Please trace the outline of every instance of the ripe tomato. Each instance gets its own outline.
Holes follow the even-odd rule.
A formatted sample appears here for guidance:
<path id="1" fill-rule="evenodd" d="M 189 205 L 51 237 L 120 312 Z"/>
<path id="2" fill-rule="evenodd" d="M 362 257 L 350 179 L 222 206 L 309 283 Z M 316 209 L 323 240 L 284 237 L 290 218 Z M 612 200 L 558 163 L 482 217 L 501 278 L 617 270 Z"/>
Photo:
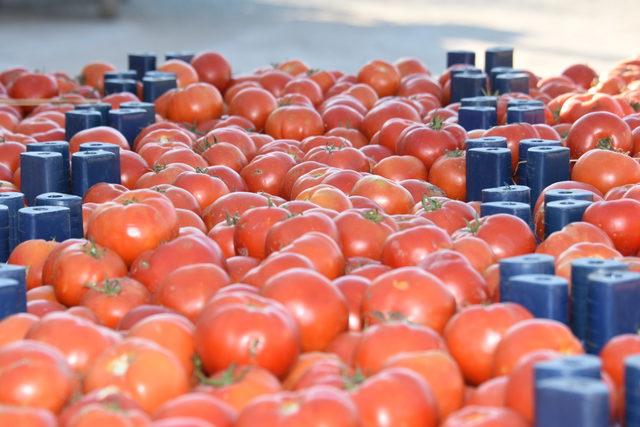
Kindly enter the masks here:
<path id="1" fill-rule="evenodd" d="M 158 71 L 172 73 L 176 74 L 177 84 L 178 88 L 184 88 L 190 84 L 198 82 L 199 78 L 196 71 L 189 63 L 176 59 L 166 61 L 162 66 L 158 67 Z"/>
<path id="2" fill-rule="evenodd" d="M 452 246 L 452 242 L 446 231 L 438 227 L 431 225 L 421 225 L 393 233 L 387 239 L 383 247 L 381 261 L 388 266 L 395 268 L 405 266 L 412 266 L 416 265 L 431 253 L 439 249 L 450 249 Z"/>
<path id="3" fill-rule="evenodd" d="M 5 405 L 24 406 L 46 409 L 54 413 L 60 412 L 76 390 L 78 385 L 73 371 L 59 351 L 50 345 L 29 340 L 24 340 L 0 347 L 0 380 L 3 385 L 0 389 L 0 403 Z"/>
<path id="4" fill-rule="evenodd" d="M 348 310 L 345 299 L 335 286 L 321 274 L 309 269 L 294 268 L 271 277 L 260 290 L 261 295 L 281 303 L 289 312 L 298 325 L 301 339 L 301 350 L 306 351 L 317 351 L 324 350 L 337 334 L 348 329 Z M 304 282 L 304 286 L 299 285 Z"/>
<path id="5" fill-rule="evenodd" d="M 489 380 L 493 374 L 493 359 L 496 348 L 500 340 L 506 333 L 509 328 L 521 321 L 532 318 L 531 314 L 521 306 L 509 303 L 503 303 L 486 306 L 473 306 L 465 308 L 453 317 L 446 327 L 444 336 L 451 355 L 455 358 L 463 373 L 466 380 L 472 384 L 477 385 Z"/>
<path id="6" fill-rule="evenodd" d="M 56 427 L 58 424 L 56 417 L 53 413 L 45 409 L 34 408 L 3 405 L 0 409 L 0 425 L 30 427 Z"/>
<path id="7" fill-rule="evenodd" d="M 376 163 L 371 172 L 397 182 L 407 179 L 413 179 L 426 180 L 427 176 L 427 170 L 420 160 L 412 156 L 390 156 Z"/>
<path id="8" fill-rule="evenodd" d="M 398 154 L 405 155 L 410 155 L 419 158 L 423 163 L 426 169 L 429 170 L 435 161 L 449 151 L 457 150 L 459 147 L 458 141 L 451 128 L 452 125 L 446 125 L 438 119 L 434 119 L 427 125 L 414 125 L 407 128 L 400 134 L 396 148 Z"/>
<path id="9" fill-rule="evenodd" d="M 621 186 L 627 184 L 632 184 L 640 182 L 640 164 L 634 159 L 625 154 L 613 151 L 595 149 L 589 151 L 580 157 L 573 167 L 572 174 L 573 180 L 593 185 L 600 191 L 604 193 L 615 187 Z"/>
<path id="10" fill-rule="evenodd" d="M 613 248 L 613 242 L 606 232 L 596 226 L 586 222 L 575 222 L 569 224 L 559 231 L 553 233 L 546 238 L 536 249 L 536 253 L 551 254 L 554 258 L 558 258 L 562 253 L 573 245 L 579 243 L 599 243 Z"/>
<path id="11" fill-rule="evenodd" d="M 484 382 L 476 388 L 472 390 L 465 402 L 467 406 L 498 407 L 502 407 L 506 406 L 506 386 L 508 379 L 507 374 L 502 376 L 498 376 Z"/>
<path id="12" fill-rule="evenodd" d="M 254 124 L 255 129 L 259 131 L 263 129 L 268 117 L 278 106 L 276 99 L 271 93 L 264 89 L 257 87 L 249 87 L 239 91 L 231 100 L 229 104 L 229 114 L 238 115 L 248 119 Z"/>
<path id="13" fill-rule="evenodd" d="M 464 408 L 452 414 L 440 427 L 526 427 L 530 425 L 525 419 L 516 412 L 506 408 L 482 406 L 476 406 L 472 405 Z"/>
<path id="14" fill-rule="evenodd" d="M 640 201 L 632 199 L 620 199 L 618 200 L 602 201 L 594 203 L 588 207 L 583 216 L 583 221 L 595 225 L 606 232 L 611 239 L 617 250 L 624 256 L 635 255 L 640 249 L 640 236 L 637 232 L 637 221 L 640 214 Z"/>
<path id="15" fill-rule="evenodd" d="M 603 111 L 612 113 L 622 118 L 625 114 L 619 102 L 610 95 L 601 93 L 589 93 L 587 94 L 576 94 L 565 100 L 559 112 L 560 121 L 565 122 L 572 123 L 576 122 L 579 118 L 589 113 L 596 111 Z"/>
<path id="16" fill-rule="evenodd" d="M 188 391 L 189 387 L 188 375 L 182 368 L 178 359 L 168 351 L 151 341 L 140 338 L 128 338 L 116 344 L 101 354 L 90 368 L 84 380 L 84 389 L 85 393 L 107 387 L 113 387 L 128 395 L 148 413 L 155 411 L 164 403 Z"/>
<path id="17" fill-rule="evenodd" d="M 12 81 L 8 88 L 8 93 L 11 98 L 16 98 L 20 99 L 29 98 L 51 98 L 58 95 L 58 85 L 56 79 L 52 76 L 48 74 L 43 74 L 26 72 L 21 74 Z"/>
<path id="18" fill-rule="evenodd" d="M 362 196 L 372 200 L 384 209 L 385 213 L 390 215 L 397 214 L 404 214 L 409 212 L 413 203 L 413 199 L 410 192 L 398 184 L 386 178 L 373 175 L 369 175 L 363 177 L 357 181 L 352 190 L 350 195 Z"/>
<path id="19" fill-rule="evenodd" d="M 603 111 L 585 114 L 572 125 L 566 140 L 566 145 L 571 149 L 571 158 L 578 158 L 588 151 L 597 148 L 618 151 L 624 153 L 629 153 L 633 151 L 633 144 L 631 130 L 627 124 L 619 117 L 615 114 Z"/>
<path id="20" fill-rule="evenodd" d="M 463 228 L 473 220 L 476 215 L 475 210 L 469 205 L 463 202 L 455 200 L 449 200 L 445 198 L 440 199 L 433 197 L 423 197 L 419 204 L 420 208 L 415 213 L 429 220 L 446 231 L 451 235 L 456 231 Z"/>
<path id="21" fill-rule="evenodd" d="M 36 316 L 28 313 L 17 313 L 4 318 L 0 322 L 0 348 L 5 346 L 13 342 L 23 340 L 30 329 L 40 319 Z"/>
<path id="22" fill-rule="evenodd" d="M 96 61 L 86 64 L 82 69 L 80 75 L 81 83 L 89 85 L 102 93 L 104 86 L 104 74 L 107 72 L 111 72 L 116 71 L 116 67 L 110 63 L 102 61 Z"/>
<path id="23" fill-rule="evenodd" d="M 225 297 L 239 295 L 236 302 L 216 302 L 215 297 L 203 311 L 196 325 L 196 348 L 207 371 L 213 373 L 226 368 L 233 363 L 237 365 L 254 365 L 262 367 L 280 377 L 285 376 L 300 352 L 300 338 L 297 324 L 281 304 L 256 295 L 229 293 Z"/>
<path id="24" fill-rule="evenodd" d="M 382 252 L 382 247 L 388 236 L 397 231 L 397 227 L 390 217 L 376 210 L 352 209 L 343 212 L 333 220 L 338 229 L 339 237 L 343 253 L 347 257 L 365 257 L 376 260 L 380 259 Z"/>
<path id="25" fill-rule="evenodd" d="M 267 256 L 266 245 L 268 234 L 273 225 L 284 220 L 289 216 L 289 212 L 285 209 L 278 207 L 268 206 L 254 208 L 247 211 L 240 216 L 234 228 L 234 245 L 238 254 L 259 259 L 263 259 Z"/>
<path id="26" fill-rule="evenodd" d="M 362 425 L 368 427 L 388 425 L 414 427 L 434 427 L 438 425 L 438 412 L 435 397 L 429 387 L 419 375 L 405 368 L 389 368 L 373 376 L 368 378 L 352 392 L 352 398 L 358 408 Z"/>
<path id="27" fill-rule="evenodd" d="M 224 91 L 227 87 L 231 79 L 231 66 L 224 56 L 216 52 L 210 51 L 205 51 L 199 53 L 191 59 L 191 64 L 198 74 L 200 81 L 208 83 L 217 87 L 220 91 Z"/>
<path id="28" fill-rule="evenodd" d="M 373 88 L 380 97 L 395 95 L 400 87 L 401 76 L 397 68 L 391 64 L 381 60 L 374 60 L 364 65 L 359 71 L 357 78 L 358 82 L 367 84 Z"/>
<path id="29" fill-rule="evenodd" d="M 123 150 L 130 150 L 129 145 L 125 137 L 117 130 L 111 127 L 103 126 L 99 126 L 80 131 L 73 136 L 69 142 L 69 149 L 72 154 L 79 151 L 81 144 L 88 142 L 103 142 L 117 145 Z"/>
<path id="30" fill-rule="evenodd" d="M 140 283 L 127 277 L 112 279 L 106 279 L 99 283 L 93 283 L 88 286 L 88 289 L 81 299 L 80 304 L 90 309 L 96 316 L 102 325 L 115 329 L 126 314 L 134 308 L 150 302 L 150 295 L 148 290 Z"/>
<path id="31" fill-rule="evenodd" d="M 295 392 L 282 392 L 258 398 L 244 408 L 240 414 L 236 423 L 236 427 L 249 427 L 264 424 L 266 419 L 271 427 L 282 427 L 290 425 L 302 425 L 311 427 L 318 426 L 331 426 L 356 427 L 361 425 L 356 406 L 346 392 L 329 387 L 315 387 Z"/>
<path id="32" fill-rule="evenodd" d="M 362 123 L 361 130 L 370 141 L 375 134 L 383 128 L 386 122 L 392 119 L 404 119 L 416 123 L 420 123 L 420 116 L 414 107 L 393 98 L 380 103 L 367 112 Z M 388 143 L 382 144 L 388 148 L 392 148 Z M 401 130 L 396 128 L 395 132 L 389 132 L 394 134 Z M 394 139 L 390 136 L 391 141 Z"/>
<path id="33" fill-rule="evenodd" d="M 466 160 L 464 152 L 460 150 L 449 151 L 436 159 L 429 170 L 428 179 L 429 182 L 443 190 L 448 198 L 464 201 L 466 197 Z"/>
<path id="34" fill-rule="evenodd" d="M 547 319 L 528 319 L 519 322 L 508 329 L 496 348 L 494 355 L 493 371 L 495 375 L 509 374 L 525 355 L 537 350 L 554 350 L 566 355 L 585 353 L 581 344 L 573 335 L 567 326 L 559 322 Z"/>
<path id="35" fill-rule="evenodd" d="M 444 340 L 430 327 L 395 321 L 386 323 L 380 323 L 367 328 L 358 341 L 355 348 L 353 358 L 354 366 L 359 369 L 367 376 L 381 371 L 389 359 L 401 353 L 431 350 L 445 350 Z"/>
<path id="36" fill-rule="evenodd" d="M 47 344 L 59 350 L 64 356 L 66 361 L 73 370 L 80 375 L 84 375 L 98 356 L 118 340 L 101 330 L 101 328 L 90 321 L 81 318 L 67 313 L 51 313 L 43 318 L 33 325 L 24 338 Z"/>
<path id="37" fill-rule="evenodd" d="M 215 86 L 207 83 L 193 83 L 174 93 L 169 101 L 167 112 L 167 117 L 173 121 L 191 124 L 199 124 L 207 120 L 218 118 L 222 115 L 223 109 L 223 101 L 219 91 Z"/>
<path id="38" fill-rule="evenodd" d="M 91 218 L 88 229 L 87 236 L 97 243 L 113 250 L 120 255 L 127 264 L 131 264 L 135 258 L 145 251 L 156 248 L 162 241 L 169 240 L 176 235 L 177 227 L 177 218 L 174 207 L 168 199 L 155 191 L 142 189 L 130 191 L 105 204 L 95 211 Z"/>
<path id="39" fill-rule="evenodd" d="M 465 386 L 461 371 L 454 359 L 445 352 L 440 350 L 433 350 L 429 351 L 405 353 L 392 357 L 386 364 L 386 368 L 406 368 L 411 370 L 421 376 L 432 391 L 435 398 L 438 410 L 439 419 L 444 420 L 451 413 L 459 409 L 463 406 L 465 390 Z"/>
<path id="40" fill-rule="evenodd" d="M 321 116 L 313 109 L 308 107 L 297 105 L 291 105 L 287 106 L 282 106 L 277 108 L 270 113 L 265 123 L 265 132 L 273 137 L 277 139 L 291 139 L 300 141 L 309 136 L 321 134 L 324 132 L 324 125 Z"/>
<path id="41" fill-rule="evenodd" d="M 27 290 L 42 286 L 43 282 L 43 267 L 48 256 L 58 243 L 54 241 L 47 241 L 39 239 L 28 240 L 17 245 L 13 250 L 6 263 L 25 266 L 27 271 L 26 280 Z"/>
<path id="42" fill-rule="evenodd" d="M 573 64 L 565 69 L 561 74 L 568 77 L 573 81 L 584 89 L 588 89 L 592 86 L 596 84 L 598 80 L 598 73 L 586 64 Z"/>
<path id="43" fill-rule="evenodd" d="M 455 300 L 453 295 L 437 277 L 416 267 L 406 267 L 395 269 L 379 276 L 371 282 L 363 297 L 361 311 L 365 324 L 370 325 L 392 320 L 401 320 L 429 327 L 440 333 L 456 310 Z"/>
<path id="44" fill-rule="evenodd" d="M 496 261 L 490 246 L 483 240 L 473 236 L 467 236 L 461 238 L 455 239 L 453 243 L 453 250 L 463 255 L 478 272 L 482 273 L 491 265 Z"/>
<path id="45" fill-rule="evenodd" d="M 271 152 L 271 153 L 259 155 L 252 159 L 250 163 L 242 169 L 241 176 L 245 182 L 249 191 L 256 192 L 263 192 L 275 196 L 284 196 L 284 178 L 286 174 L 297 162 L 289 155 L 283 152 Z"/>

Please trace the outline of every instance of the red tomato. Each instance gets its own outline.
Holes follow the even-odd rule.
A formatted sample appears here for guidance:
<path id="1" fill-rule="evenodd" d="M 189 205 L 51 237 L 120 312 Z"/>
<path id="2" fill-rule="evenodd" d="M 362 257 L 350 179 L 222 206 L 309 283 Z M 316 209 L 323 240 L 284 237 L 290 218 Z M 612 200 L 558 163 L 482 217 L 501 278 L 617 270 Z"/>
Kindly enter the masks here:
<path id="1" fill-rule="evenodd" d="M 395 269 L 378 277 L 372 281 L 363 298 L 361 309 L 364 322 L 368 325 L 376 324 L 391 320 L 403 320 L 413 324 L 427 326 L 440 333 L 456 310 L 455 300 L 452 294 L 445 286 L 438 277 L 415 267 L 404 267 Z"/>
<path id="2" fill-rule="evenodd" d="M 384 245 L 381 259 L 383 263 L 393 268 L 416 265 L 431 253 L 439 249 L 450 249 L 452 246 L 452 242 L 446 231 L 438 227 L 431 225 L 422 225 L 400 231 L 389 236 Z"/>
<path id="3" fill-rule="evenodd" d="M 386 122 L 394 118 L 401 119 L 405 119 L 409 121 L 419 123 L 420 117 L 416 109 L 401 101 L 393 99 L 389 99 L 377 105 L 367 112 L 362 123 L 362 131 L 368 139 L 372 139 L 375 133 L 382 129 Z M 383 144 L 390 148 L 387 144 Z"/>
<path id="4" fill-rule="evenodd" d="M 465 402 L 467 406 L 499 407 L 503 407 L 506 406 L 506 385 L 508 380 L 508 376 L 504 375 L 502 376 L 498 376 L 484 382 L 472 391 Z"/>
<path id="5" fill-rule="evenodd" d="M 530 425 L 525 419 L 516 412 L 506 408 L 479 406 L 467 406 L 451 415 L 441 426 L 444 427 L 526 427 Z"/>
<path id="6" fill-rule="evenodd" d="M 363 426 L 382 426 L 433 427 L 438 426 L 438 415 L 437 406 L 433 393 L 423 379 L 417 374 L 405 368 L 389 368 L 367 379 L 357 388 L 352 393 L 352 397 L 359 411 L 361 421 Z"/>
<path id="7" fill-rule="evenodd" d="M 239 298 L 237 302 L 217 303 L 215 297 L 203 311 L 196 325 L 196 347 L 204 366 L 208 372 L 216 372 L 227 367 L 232 363 L 239 365 L 254 365 L 262 367 L 281 377 L 287 373 L 297 357 L 300 350 L 300 338 L 298 328 L 295 322 L 281 304 L 256 295 L 247 296 L 243 298 Z M 224 336 L 230 337 L 227 339 L 220 339 Z"/>
<path id="8" fill-rule="evenodd" d="M 376 92 L 378 96 L 382 97 L 396 94 L 400 86 L 400 82 L 401 78 L 400 74 L 395 66 L 381 60 L 373 60 L 365 65 L 360 69 L 357 77 L 358 82 L 370 85 Z"/>
<path id="9" fill-rule="evenodd" d="M 568 77 L 578 85 L 585 89 L 589 89 L 592 86 L 596 84 L 598 80 L 598 73 L 586 64 L 574 64 L 566 68 L 561 74 Z"/>
<path id="10" fill-rule="evenodd" d="M 30 329 L 34 324 L 38 322 L 39 318 L 31 314 L 25 313 L 18 313 L 9 316 L 0 321 L 0 347 L 3 347 L 10 343 L 23 340 Z"/>
<path id="11" fill-rule="evenodd" d="M 58 424 L 56 417 L 50 411 L 43 409 L 3 405 L 0 409 L 0 424 L 10 426 L 33 427 L 56 427 Z"/>
<path id="12" fill-rule="evenodd" d="M 88 392 L 107 387 L 113 387 L 128 395 L 148 413 L 155 411 L 164 403 L 188 391 L 189 386 L 188 376 L 182 368 L 178 359 L 168 351 L 149 340 L 138 338 L 129 338 L 113 346 L 101 354 L 89 370 L 84 380 L 84 391 Z M 162 371 L 162 375 L 157 374 Z"/>
<path id="13" fill-rule="evenodd" d="M 303 425 L 311 427 L 318 426 L 328 426 L 355 427 L 361 425 L 356 406 L 346 392 L 328 387 L 317 387 L 295 392 L 282 392 L 258 398 L 242 410 L 238 418 L 236 427 L 249 427 L 264 424 L 266 419 L 271 426 Z"/>
<path id="14" fill-rule="evenodd" d="M 3 346 L 0 350 L 0 380 L 3 385 L 0 389 L 0 401 L 3 405 L 24 406 L 39 408 L 49 410 L 54 413 L 60 412 L 76 390 L 78 384 L 73 371 L 60 351 L 49 345 L 29 340 L 24 340 Z"/>
<path id="15" fill-rule="evenodd" d="M 627 124 L 618 116 L 608 112 L 600 111 L 586 114 L 576 121 L 572 126 L 567 136 L 566 145 L 571 149 L 571 158 L 578 158 L 588 151 L 597 148 L 618 151 L 624 153 L 630 153 L 633 149 L 631 130 Z"/>
<path id="16" fill-rule="evenodd" d="M 397 230 L 397 227 L 389 217 L 376 210 L 352 210 L 345 211 L 333 219 L 338 229 L 339 237 L 343 253 L 347 257 L 365 257 L 376 260 L 380 259 L 382 255 L 382 249 L 387 237 Z"/>
<path id="17" fill-rule="evenodd" d="M 413 199 L 408 191 L 401 186 L 388 179 L 373 175 L 365 176 L 358 180 L 351 191 L 351 195 L 362 196 L 372 200 L 384 209 L 385 213 L 390 215 L 397 214 L 404 214 L 409 212 L 413 203 Z"/>
<path id="18" fill-rule="evenodd" d="M 201 419 L 220 427 L 232 427 L 237 417 L 236 411 L 232 407 L 221 400 L 202 392 L 191 392 L 166 402 L 155 411 L 154 416 L 155 420 L 179 417 L 191 417 Z"/>
<path id="19" fill-rule="evenodd" d="M 229 113 L 247 118 L 254 124 L 256 130 L 263 130 L 268 117 L 278 106 L 276 99 L 271 93 L 264 89 L 257 87 L 249 87 L 239 91 L 231 100 L 229 104 Z"/>
<path id="20" fill-rule="evenodd" d="M 116 71 L 116 67 L 110 63 L 102 61 L 95 61 L 87 64 L 83 67 L 80 74 L 82 83 L 86 84 L 101 92 L 103 91 L 104 83 L 104 74 L 107 72 L 111 72 Z"/>
<path id="21" fill-rule="evenodd" d="M 21 74 L 11 82 L 8 89 L 9 97 L 14 98 L 22 99 L 29 98 L 51 98 L 58 95 L 58 85 L 56 79 L 52 76 L 48 74 L 42 74 L 26 72 Z"/>
<path id="22" fill-rule="evenodd" d="M 195 69 L 188 63 L 178 59 L 172 59 L 165 62 L 162 66 L 158 67 L 158 71 L 172 73 L 176 74 L 177 84 L 178 88 L 184 88 L 190 84 L 198 82 L 199 77 Z"/>
<path id="23" fill-rule="evenodd" d="M 69 142 L 69 147 L 71 154 L 79 151 L 81 144 L 88 142 L 103 142 L 118 145 L 123 150 L 130 150 L 129 145 L 125 137 L 117 130 L 113 128 L 105 126 L 99 126 L 80 131 L 73 136 Z"/>
<path id="24" fill-rule="evenodd" d="M 627 184 L 632 184 L 640 182 L 640 164 L 634 159 L 625 154 L 607 150 L 595 149 L 589 151 L 580 157 L 572 169 L 572 179 L 581 182 L 595 186 L 598 190 L 604 193 L 608 192 L 610 189 Z"/>
<path id="25" fill-rule="evenodd" d="M 594 225 L 584 222 L 574 222 L 566 226 L 561 230 L 553 233 L 546 238 L 536 249 L 536 253 L 542 253 L 551 255 L 557 258 L 566 250 L 576 243 L 599 243 L 613 248 L 613 243 L 606 232 Z"/>
<path id="26" fill-rule="evenodd" d="M 617 388 L 621 390 L 624 385 L 624 362 L 627 357 L 634 355 L 640 354 L 640 335 L 632 334 L 624 334 L 613 338 L 607 343 L 601 351 L 600 356 L 603 365 L 602 368 L 610 377 Z"/>
<path id="27" fill-rule="evenodd" d="M 127 313 L 136 307 L 149 303 L 151 298 L 148 290 L 140 283 L 127 277 L 113 279 L 107 279 L 100 283 L 95 283 L 88 287 L 87 291 L 82 297 L 80 304 L 90 309 L 96 316 L 101 324 L 111 328 L 116 328 Z"/>
<path id="28" fill-rule="evenodd" d="M 324 132 L 324 125 L 321 116 L 313 109 L 308 107 L 296 105 L 291 105 L 287 106 L 282 106 L 277 108 L 270 113 L 265 124 L 265 132 L 273 137 L 277 139 L 292 139 L 300 141 L 309 136 L 321 134 Z"/>
<path id="29" fill-rule="evenodd" d="M 510 374 L 523 357 L 535 350 L 554 350 L 566 355 L 577 354 L 582 354 L 584 351 L 581 344 L 573 335 L 567 326 L 559 322 L 547 319 L 528 319 L 519 322 L 508 329 L 496 348 L 494 355 L 494 375 Z"/>
<path id="30" fill-rule="evenodd" d="M 466 197 L 466 161 L 464 152 L 460 150 L 449 151 L 436 159 L 429 170 L 428 179 L 429 182 L 443 190 L 448 198 L 464 201 Z"/>
<path id="31" fill-rule="evenodd" d="M 43 282 L 43 268 L 46 260 L 52 250 L 56 247 L 58 243 L 54 241 L 47 241 L 40 239 L 34 239 L 22 242 L 15 247 L 8 258 L 7 263 L 12 264 L 25 266 L 27 270 L 26 279 L 27 290 L 42 286 Z"/>
<path id="32" fill-rule="evenodd" d="M 640 236 L 637 232 L 638 228 L 638 218 L 640 214 L 640 201 L 629 199 L 621 199 L 617 200 L 603 201 L 593 203 L 588 207 L 583 216 L 583 221 L 595 225 L 606 232 L 611 239 L 617 250 L 623 255 L 635 255 L 640 249 Z"/>
<path id="33" fill-rule="evenodd" d="M 196 71 L 200 80 L 200 81 L 208 83 L 217 87 L 219 91 L 224 91 L 227 87 L 231 79 L 231 66 L 225 58 L 219 53 L 211 51 L 206 51 L 198 54 L 191 59 L 191 64 Z"/>
<path id="34" fill-rule="evenodd" d="M 178 122 L 192 124 L 198 124 L 207 120 L 218 118 L 222 115 L 223 109 L 223 102 L 221 94 L 216 87 L 207 83 L 194 83 L 187 85 L 184 89 L 176 91 L 169 101 L 167 113 L 167 117 L 172 120 Z"/>
<path id="35" fill-rule="evenodd" d="M 521 321 L 532 318 L 531 314 L 521 306 L 509 303 L 484 306 L 474 306 L 468 307 L 456 314 L 447 325 L 444 336 L 451 355 L 455 358 L 461 369 L 466 380 L 472 384 L 478 385 L 490 379 L 493 374 L 493 362 L 494 354 L 500 338 L 504 336 L 509 328 Z"/>
<path id="36" fill-rule="evenodd" d="M 176 235 L 177 219 L 175 209 L 169 200 L 159 193 L 149 190 L 132 190 L 103 205 L 94 212 L 89 224 L 87 235 L 97 243 L 105 246 L 113 250 L 120 255 L 127 264 L 131 264 L 135 258 L 147 250 L 154 249 L 163 241 L 169 240 Z"/>
<path id="37" fill-rule="evenodd" d="M 423 163 L 428 171 L 436 160 L 447 152 L 459 148 L 457 139 L 451 131 L 440 121 L 435 119 L 427 125 L 414 125 L 407 128 L 400 134 L 397 144 L 397 153 L 403 155 L 410 155 L 419 158 Z"/>

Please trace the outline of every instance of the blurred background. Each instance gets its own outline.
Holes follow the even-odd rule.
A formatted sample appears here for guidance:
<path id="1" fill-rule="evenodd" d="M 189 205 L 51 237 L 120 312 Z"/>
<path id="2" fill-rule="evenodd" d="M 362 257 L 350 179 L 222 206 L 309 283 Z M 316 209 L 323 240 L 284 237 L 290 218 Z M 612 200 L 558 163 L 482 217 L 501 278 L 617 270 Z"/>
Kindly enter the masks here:
<path id="1" fill-rule="evenodd" d="M 212 49 L 221 52 L 231 61 L 235 72 L 247 72 L 259 66 L 294 58 L 302 59 L 314 68 L 339 69 L 354 72 L 364 63 L 373 58 L 392 60 L 402 56 L 417 56 L 433 71 L 438 73 L 445 67 L 445 51 L 452 49 L 471 49 L 477 52 L 477 65 L 482 66 L 484 48 L 496 45 L 515 45 L 514 66 L 528 68 L 542 76 L 560 73 L 565 66 L 577 62 L 587 63 L 603 73 L 618 60 L 640 53 L 640 30 L 637 21 L 640 14 L 640 0 L 455 0 L 128 0 L 0 0 L 0 69 L 20 65 L 45 71 L 65 70 L 75 76 L 89 60 L 102 59 L 124 69 L 128 52 L 149 51 L 159 55 L 172 50 L 194 51 Z"/>

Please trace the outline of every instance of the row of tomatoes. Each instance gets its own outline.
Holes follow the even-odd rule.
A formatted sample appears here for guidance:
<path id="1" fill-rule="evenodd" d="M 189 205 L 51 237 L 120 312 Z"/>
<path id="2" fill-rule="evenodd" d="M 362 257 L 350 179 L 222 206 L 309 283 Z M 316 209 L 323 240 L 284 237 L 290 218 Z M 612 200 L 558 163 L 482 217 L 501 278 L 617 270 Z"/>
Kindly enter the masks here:
<path id="1" fill-rule="evenodd" d="M 597 84 L 594 72 L 584 65 L 572 66 L 561 76 L 541 80 L 532 75 L 531 97 L 543 100 L 548 108 L 547 125 L 503 124 L 488 130 L 467 132 L 455 123 L 457 104 L 448 105 L 449 69 L 437 79 L 416 59 L 368 63 L 355 75 L 313 70 L 297 60 L 232 78 L 229 64 L 218 54 L 205 51 L 189 64 L 171 60 L 160 69 L 177 73 L 179 87 L 156 100 L 158 121 L 140 132 L 131 150 L 122 134 L 106 126 L 81 131 L 69 141 L 72 153 L 84 142 L 110 142 L 121 146 L 122 185 L 98 184 L 86 194 L 83 207 L 86 238 L 62 242 L 26 241 L 14 250 L 8 262 L 27 266 L 28 312 L 0 321 L 0 424 L 81 426 L 155 425 L 159 426 L 304 425 L 528 426 L 533 420 L 533 364 L 584 350 L 565 324 L 535 318 L 519 305 L 499 303 L 498 260 L 535 251 L 555 256 L 557 274 L 569 278 L 571 260 L 586 257 L 622 259 L 632 270 L 640 270 L 640 167 L 635 159 L 640 118 L 632 109 L 637 106 L 640 59 L 631 59 L 616 66 L 607 79 Z M 535 205 L 535 231 L 516 217 L 501 214 L 478 219 L 478 203 L 465 203 L 465 139 L 487 135 L 506 136 L 516 169 L 519 140 L 534 137 L 563 140 L 575 159 L 571 180 L 547 187 L 591 190 L 594 200 L 583 219 L 544 239 L 543 195 Z M 33 108 L 0 107 L 3 142 L 0 146 L 1 191 L 19 190 L 19 155 L 31 141 L 62 139 L 65 112 L 74 106 L 58 102 Z M 82 71 L 83 86 L 62 74 L 46 75 L 15 69 L 0 73 L 0 80 L 11 98 L 55 98 L 77 102 L 100 95 L 103 72 L 115 69 L 107 63 L 91 63 Z M 640 337 L 629 335 L 613 339 L 602 352 L 603 377 L 612 391 L 612 418 L 622 416 L 623 357 L 640 351 Z M 138 97 L 124 92 L 101 98 L 115 106 Z M 502 124 L 508 99 L 528 97 L 520 94 L 502 94 L 498 106 Z"/>

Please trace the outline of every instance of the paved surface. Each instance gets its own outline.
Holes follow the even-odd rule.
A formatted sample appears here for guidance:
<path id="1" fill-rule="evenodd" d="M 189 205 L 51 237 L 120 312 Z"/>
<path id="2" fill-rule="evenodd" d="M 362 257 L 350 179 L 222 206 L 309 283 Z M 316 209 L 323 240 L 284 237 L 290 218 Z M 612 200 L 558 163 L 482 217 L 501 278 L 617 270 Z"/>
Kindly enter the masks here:
<path id="1" fill-rule="evenodd" d="M 248 71 L 261 65 L 296 57 L 317 68 L 336 68 L 353 71 L 369 59 L 376 57 L 390 60 L 407 55 L 420 57 L 434 72 L 444 69 L 444 51 L 455 48 L 473 49 L 479 52 L 490 45 L 512 45 L 516 47 L 515 65 L 531 69 L 542 75 L 558 73 L 567 65 L 574 62 L 587 62 L 603 73 L 615 61 L 640 52 L 640 30 L 636 22 L 640 14 L 640 0 L 458 0 L 454 1 L 416 0 L 124 0 L 117 18 L 110 20 L 100 19 L 91 0 L 0 0 L 0 69 L 13 65 L 22 65 L 46 71 L 63 70 L 76 74 L 89 59 L 105 59 L 120 67 L 126 67 L 126 53 L 132 51 L 154 51 L 215 49 L 228 56 L 237 72 Z"/>

